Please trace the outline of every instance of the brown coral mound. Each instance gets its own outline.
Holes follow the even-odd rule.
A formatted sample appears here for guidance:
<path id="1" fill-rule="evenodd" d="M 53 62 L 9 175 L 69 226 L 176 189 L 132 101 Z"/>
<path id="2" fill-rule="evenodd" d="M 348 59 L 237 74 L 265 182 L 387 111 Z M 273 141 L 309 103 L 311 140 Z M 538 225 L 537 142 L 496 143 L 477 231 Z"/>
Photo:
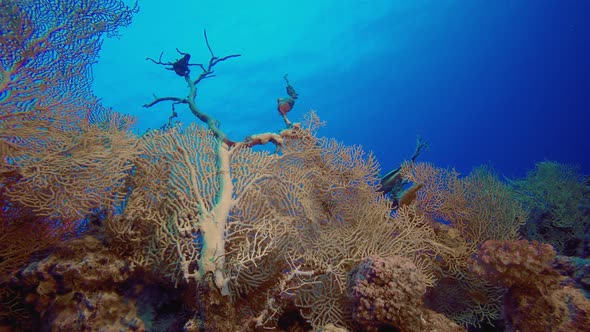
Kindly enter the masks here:
<path id="1" fill-rule="evenodd" d="M 518 240 L 520 241 L 486 241 L 481 247 L 474 270 L 490 281 L 510 288 L 505 298 L 504 314 L 508 331 L 586 331 L 590 323 L 590 301 L 584 297 L 581 291 L 569 285 L 568 279 L 561 276 L 551 265 L 555 258 L 555 252 L 552 246 L 534 241 Z"/>
<path id="2" fill-rule="evenodd" d="M 464 331 L 464 329 L 442 315 L 434 312 L 423 307 L 423 296 L 426 290 L 426 286 L 423 275 L 411 260 L 399 256 L 385 257 L 371 256 L 362 261 L 354 271 L 351 280 L 351 299 L 353 307 L 353 319 L 369 331 L 376 331 L 382 328 L 396 328 L 401 331 Z"/>
<path id="3" fill-rule="evenodd" d="M 108 327 L 114 330 L 128 330 L 145 331 L 145 323 L 138 317 L 136 301 L 126 297 L 118 292 L 124 282 L 128 281 L 132 274 L 127 263 L 108 252 L 96 238 L 87 236 L 82 239 L 72 240 L 59 249 L 57 253 L 37 263 L 33 263 L 15 276 L 11 282 L 13 288 L 21 290 L 26 302 L 34 306 L 34 310 L 41 315 L 41 325 L 49 329 L 76 331 L 85 330 L 90 331 Z"/>

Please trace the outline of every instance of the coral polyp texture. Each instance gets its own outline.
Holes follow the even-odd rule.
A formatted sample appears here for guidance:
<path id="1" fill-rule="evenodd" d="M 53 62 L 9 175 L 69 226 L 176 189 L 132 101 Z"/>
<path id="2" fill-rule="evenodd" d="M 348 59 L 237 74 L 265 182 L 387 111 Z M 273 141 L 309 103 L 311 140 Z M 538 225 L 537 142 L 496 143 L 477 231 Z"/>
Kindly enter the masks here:
<path id="1" fill-rule="evenodd" d="M 491 282 L 507 287 L 508 291 L 504 301 L 504 312 L 507 331 L 545 330 L 550 331 L 586 331 L 590 323 L 590 302 L 579 289 L 573 287 L 571 280 L 562 276 L 552 266 L 556 256 L 555 252 L 551 245 L 534 241 L 521 240 L 517 241 L 486 241 L 482 246 L 477 256 L 474 270 Z"/>
<path id="2" fill-rule="evenodd" d="M 378 331 L 385 328 L 396 328 L 402 331 L 467 331 L 441 314 L 428 309 L 424 305 L 423 297 L 427 287 L 424 276 L 412 261 L 402 257 L 394 256 L 384 258 L 377 256 L 371 256 L 360 262 L 351 275 L 350 293 L 353 309 L 353 318 L 361 326 L 368 331 Z"/>

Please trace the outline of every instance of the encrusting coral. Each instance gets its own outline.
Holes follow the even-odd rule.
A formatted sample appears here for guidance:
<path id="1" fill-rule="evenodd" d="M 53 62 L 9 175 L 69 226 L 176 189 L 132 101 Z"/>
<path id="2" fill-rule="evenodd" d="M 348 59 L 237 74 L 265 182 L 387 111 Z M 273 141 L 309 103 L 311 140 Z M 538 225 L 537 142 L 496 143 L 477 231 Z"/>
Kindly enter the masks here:
<path id="1" fill-rule="evenodd" d="M 575 286 L 583 291 L 586 297 L 590 299 L 590 259 L 583 259 L 578 257 L 574 257 L 562 256 L 558 255 L 553 263 L 553 267 L 561 274 L 570 278 L 574 281 Z"/>
<path id="2" fill-rule="evenodd" d="M 385 257 L 372 256 L 362 260 L 352 273 L 350 289 L 351 302 L 353 307 L 353 320 L 367 331 L 379 331 L 385 328 L 395 328 L 400 331 L 411 332 L 427 331 L 438 332 L 457 332 L 466 330 L 441 314 L 428 309 L 424 305 L 423 297 L 426 291 L 426 284 L 422 273 L 411 260 L 399 256 Z"/>
<path id="3" fill-rule="evenodd" d="M 26 304 L 31 306 L 40 315 L 31 321 L 21 323 L 21 327 L 35 330 L 39 325 L 45 330 L 78 331 L 84 330 L 93 331 L 103 330 L 140 331 L 150 330 L 155 321 L 167 321 L 164 326 L 161 322 L 159 327 L 173 328 L 178 322 L 170 317 L 156 317 L 156 313 L 164 305 L 180 307 L 170 293 L 152 283 L 143 270 L 135 270 L 122 258 L 114 254 L 106 248 L 101 240 L 93 236 L 88 235 L 78 239 L 72 239 L 59 246 L 53 254 L 13 275 L 7 287 L 18 292 Z"/>
<path id="4" fill-rule="evenodd" d="M 499 284 L 508 288 L 504 303 L 504 313 L 507 331 L 586 331 L 590 323 L 590 301 L 586 299 L 581 291 L 573 287 L 568 279 L 560 275 L 552 266 L 556 256 L 555 252 L 551 245 L 528 240 L 515 240 L 511 241 L 486 241 L 482 246 L 474 263 L 473 270 L 493 283 Z"/>

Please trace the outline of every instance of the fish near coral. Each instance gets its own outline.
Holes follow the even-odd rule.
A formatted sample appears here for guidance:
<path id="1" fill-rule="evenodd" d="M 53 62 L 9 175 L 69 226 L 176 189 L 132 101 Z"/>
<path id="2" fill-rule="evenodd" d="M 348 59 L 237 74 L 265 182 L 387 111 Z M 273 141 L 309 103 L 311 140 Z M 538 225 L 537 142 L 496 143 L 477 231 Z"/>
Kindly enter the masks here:
<path id="1" fill-rule="evenodd" d="M 286 91 L 289 96 L 289 97 L 282 98 L 278 98 L 277 103 L 277 109 L 282 116 L 284 116 L 290 111 L 291 111 L 295 103 L 295 99 L 297 99 L 298 95 L 294 88 L 290 84 L 286 74 L 284 78 L 287 84 Z"/>
<path id="2" fill-rule="evenodd" d="M 292 110 L 294 104 L 294 100 L 292 98 L 286 97 L 288 98 L 278 98 L 277 103 L 278 103 L 277 108 L 280 114 L 284 116 L 285 115 L 290 111 Z"/>

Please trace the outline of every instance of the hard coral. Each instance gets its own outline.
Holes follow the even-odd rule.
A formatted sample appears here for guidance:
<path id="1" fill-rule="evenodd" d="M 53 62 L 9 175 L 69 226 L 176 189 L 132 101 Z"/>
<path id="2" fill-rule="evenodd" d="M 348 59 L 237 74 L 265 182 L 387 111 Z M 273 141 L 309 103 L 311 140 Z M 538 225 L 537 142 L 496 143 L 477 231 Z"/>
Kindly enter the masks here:
<path id="1" fill-rule="evenodd" d="M 423 296 L 426 290 L 426 285 L 422 274 L 411 260 L 399 256 L 385 257 L 371 256 L 362 261 L 353 272 L 351 280 L 351 301 L 353 305 L 353 319 L 369 331 L 376 331 L 382 328 L 396 328 L 401 331 L 464 331 L 464 329 L 440 314 L 434 312 L 423 307 Z"/>
<path id="2" fill-rule="evenodd" d="M 505 298 L 504 309 L 507 331 L 586 331 L 590 323 L 590 303 L 579 290 L 568 284 L 567 278 L 561 276 L 551 265 L 555 258 L 555 252 L 551 245 L 539 243 L 535 241 L 518 240 L 520 241 L 485 241 L 476 259 L 474 270 L 488 280 L 505 286 L 509 288 Z"/>
<path id="3" fill-rule="evenodd" d="M 87 236 L 81 239 L 71 240 L 54 254 L 43 260 L 32 264 L 14 276 L 11 282 L 13 288 L 21 290 L 25 296 L 25 301 L 33 305 L 35 309 L 41 316 L 41 325 L 52 329 L 65 330 L 93 330 L 100 326 L 104 327 L 108 326 L 115 329 L 134 330 L 140 331 L 145 329 L 144 323 L 137 314 L 135 301 L 127 301 L 116 292 L 116 288 L 131 277 L 132 272 L 123 260 L 108 253 L 97 238 Z"/>
<path id="4" fill-rule="evenodd" d="M 577 257 L 573 257 L 563 256 L 558 255 L 553 263 L 553 267 L 562 275 L 567 276 L 573 280 L 576 287 L 582 289 L 586 298 L 590 298 L 590 259 L 585 259 Z"/>
<path id="5" fill-rule="evenodd" d="M 553 269 L 551 265 L 555 258 L 556 254 L 551 245 L 542 243 L 535 241 L 529 242 L 525 240 L 515 241 L 494 241 L 490 240 L 485 242 L 481 247 L 478 257 L 478 264 L 474 265 L 473 270 L 477 273 L 508 287 L 525 285 L 529 285 L 533 279 L 536 283 L 543 283 L 546 287 L 559 281 L 559 274 Z"/>
<path id="6" fill-rule="evenodd" d="M 80 331 L 113 331 L 179 330 L 182 311 L 174 292 L 160 285 L 153 285 L 150 276 L 144 270 L 132 268 L 128 262 L 108 249 L 99 238 L 87 235 L 82 238 L 76 238 L 65 242 L 50 256 L 38 262 L 33 263 L 11 277 L 10 286 L 33 309 L 33 317 L 39 320 L 29 329 L 33 330 Z"/>

